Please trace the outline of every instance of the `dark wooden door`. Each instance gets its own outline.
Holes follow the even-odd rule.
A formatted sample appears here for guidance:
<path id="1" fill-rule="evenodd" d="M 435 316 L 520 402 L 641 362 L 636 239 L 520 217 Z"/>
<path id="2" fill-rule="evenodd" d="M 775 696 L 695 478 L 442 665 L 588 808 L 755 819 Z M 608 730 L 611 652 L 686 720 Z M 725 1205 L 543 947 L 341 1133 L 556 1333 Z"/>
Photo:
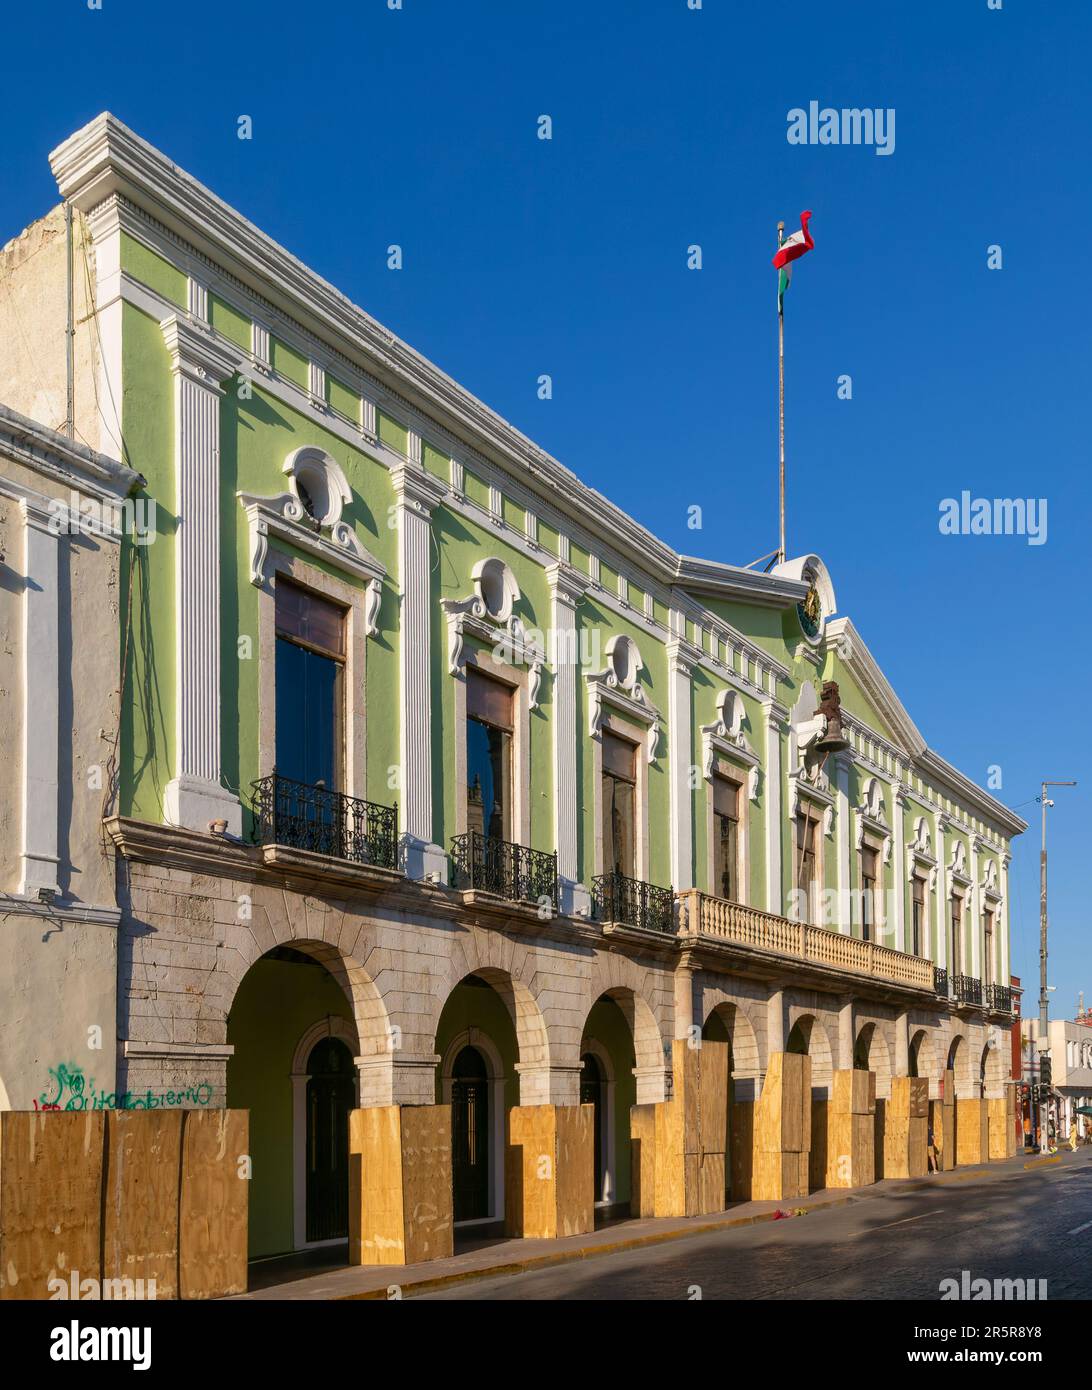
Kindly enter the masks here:
<path id="1" fill-rule="evenodd" d="M 489 1184 L 490 1148 L 489 1084 L 485 1062 L 480 1052 L 470 1046 L 463 1048 L 456 1060 L 452 1081 L 452 1116 L 454 1221 L 459 1222 L 489 1217 Z"/>
<path id="2" fill-rule="evenodd" d="M 601 1067 L 596 1057 L 589 1053 L 582 1057 L 582 1068 L 580 1092 L 580 1103 L 594 1105 L 594 1198 L 597 1203 L 603 1199 L 604 1175 L 602 1144 L 602 1114 L 604 1085 Z"/>
<path id="3" fill-rule="evenodd" d="M 347 1046 L 337 1038 L 325 1038 L 313 1048 L 308 1061 L 307 1105 L 306 1232 L 308 1242 L 348 1237 L 348 1116 L 355 1103 L 355 1086 L 352 1056 Z"/>

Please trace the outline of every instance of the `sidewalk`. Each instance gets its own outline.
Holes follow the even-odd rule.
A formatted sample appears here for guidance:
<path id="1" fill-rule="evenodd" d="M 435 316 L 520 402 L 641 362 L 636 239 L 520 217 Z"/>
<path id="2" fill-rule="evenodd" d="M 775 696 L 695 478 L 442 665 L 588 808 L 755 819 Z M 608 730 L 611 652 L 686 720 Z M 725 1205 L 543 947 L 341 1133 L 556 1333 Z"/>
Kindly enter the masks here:
<path id="1" fill-rule="evenodd" d="M 499 1238 L 448 1258 L 406 1266 L 344 1266 L 312 1274 L 286 1269 L 284 1281 L 270 1284 L 231 1300 L 347 1300 L 409 1297 L 466 1281 L 526 1272 L 576 1260 L 585 1259 L 773 1220 L 778 1209 L 789 1215 L 797 1211 L 814 1212 L 887 1195 L 976 1180 L 1014 1179 L 1045 1165 L 1070 1165 L 1092 1160 L 1089 1150 L 1064 1151 L 1046 1158 L 1021 1153 L 1009 1159 L 909 1180 L 886 1179 L 865 1188 L 823 1191 L 781 1203 L 766 1201 L 737 1203 L 722 1215 L 688 1218 L 623 1220 L 590 1234 L 547 1240 Z"/>

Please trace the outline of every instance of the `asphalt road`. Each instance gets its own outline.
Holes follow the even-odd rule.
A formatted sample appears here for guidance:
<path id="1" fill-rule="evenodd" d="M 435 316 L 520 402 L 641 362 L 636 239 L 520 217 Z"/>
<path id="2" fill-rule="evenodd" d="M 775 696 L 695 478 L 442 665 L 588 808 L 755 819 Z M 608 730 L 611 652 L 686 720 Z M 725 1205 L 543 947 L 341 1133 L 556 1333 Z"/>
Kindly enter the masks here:
<path id="1" fill-rule="evenodd" d="M 1049 1301 L 1092 1298 L 1092 1151 L 1084 1150 L 1033 1170 L 1015 1169 L 896 1195 L 856 1197 L 847 1205 L 807 1215 L 562 1265 L 542 1271 L 481 1281 L 423 1296 L 431 1301 L 502 1300 L 686 1300 L 691 1298 L 761 1300 L 841 1299 L 938 1300 L 941 1280 L 969 1271 L 970 1278 L 1046 1280 Z"/>

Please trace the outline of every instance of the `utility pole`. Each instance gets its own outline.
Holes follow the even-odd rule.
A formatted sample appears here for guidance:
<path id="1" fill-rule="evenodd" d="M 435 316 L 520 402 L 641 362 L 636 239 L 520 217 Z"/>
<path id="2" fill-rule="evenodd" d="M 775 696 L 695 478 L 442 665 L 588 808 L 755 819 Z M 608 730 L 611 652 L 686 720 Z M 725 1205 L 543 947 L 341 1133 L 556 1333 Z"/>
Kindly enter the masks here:
<path id="1" fill-rule="evenodd" d="M 1040 1059 L 1045 1055 L 1050 1056 L 1050 1045 L 1048 1024 L 1047 945 L 1048 916 L 1047 909 L 1047 808 L 1054 805 L 1047 795 L 1047 788 L 1054 786 L 1076 787 L 1077 781 L 1043 780 L 1041 784 L 1042 834 L 1040 870 L 1040 1008 L 1039 1028 L 1040 1042 L 1039 1051 Z M 1049 1148 L 1049 1102 L 1040 1101 L 1040 1151 L 1045 1154 Z M 1040 1079 L 1042 1074 L 1042 1066 L 1040 1061 Z M 1053 1086 L 1053 1069 L 1051 1065 L 1052 1084 Z"/>

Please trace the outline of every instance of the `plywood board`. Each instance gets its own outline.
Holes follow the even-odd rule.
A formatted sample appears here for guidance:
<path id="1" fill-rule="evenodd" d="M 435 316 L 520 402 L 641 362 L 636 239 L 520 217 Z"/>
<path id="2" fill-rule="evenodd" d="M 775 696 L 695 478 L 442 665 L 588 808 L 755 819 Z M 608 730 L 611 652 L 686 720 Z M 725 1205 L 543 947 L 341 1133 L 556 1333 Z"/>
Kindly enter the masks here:
<path id="1" fill-rule="evenodd" d="M 727 1146 L 729 1073 L 727 1043 L 705 1041 L 700 1049 L 700 1121 L 699 1138 L 701 1151 L 725 1154 Z"/>
<path id="2" fill-rule="evenodd" d="M 929 1099 L 928 1090 L 929 1085 L 927 1077 L 910 1077 L 909 1115 L 913 1119 L 927 1119 Z"/>
<path id="3" fill-rule="evenodd" d="M 143 1295 L 161 1300 L 178 1298 L 179 1228 L 179 1203 L 183 1110 L 162 1108 L 151 1110 L 122 1110 L 106 1112 L 106 1152 L 103 1205 L 103 1280 L 143 1281 Z M 149 1292 L 149 1281 L 155 1281 L 154 1295 Z M 120 1287 L 132 1296 L 127 1283 Z"/>
<path id="4" fill-rule="evenodd" d="M 68 1281 L 75 1270 L 79 1280 L 101 1279 L 101 1202 L 106 1112 L 8 1112 L 0 1113 L 0 1300 L 49 1299 L 51 1278 Z"/>
<path id="5" fill-rule="evenodd" d="M 911 1078 L 907 1076 L 894 1076 L 891 1078 L 890 1093 L 886 1105 L 888 1121 L 909 1119 L 910 1114 L 910 1084 Z"/>
<path id="6" fill-rule="evenodd" d="M 683 1146 L 683 1107 L 674 1101 L 660 1103 L 656 1107 L 656 1141 L 654 1210 L 657 1217 L 673 1217 L 686 1215 L 686 1188 Z"/>
<path id="7" fill-rule="evenodd" d="M 893 1115 L 888 1111 L 884 1127 L 883 1174 L 885 1178 L 907 1178 L 912 1176 L 910 1169 L 910 1119 Z"/>
<path id="8" fill-rule="evenodd" d="M 875 1180 L 879 1181 L 886 1177 L 885 1162 L 886 1102 L 884 1098 L 876 1098 L 872 1117 L 873 1125 L 874 1172 Z"/>
<path id="9" fill-rule="evenodd" d="M 404 1246 L 406 1263 L 449 1257 L 453 1252 L 452 1128 L 450 1105 L 403 1106 L 400 1118 L 403 1202 Z"/>
<path id="10" fill-rule="evenodd" d="M 929 1102 L 929 1123 L 932 1127 L 934 1147 L 938 1171 L 944 1171 L 953 1166 L 949 1149 L 954 1140 L 953 1126 L 951 1122 L 951 1111 L 940 1099 Z"/>
<path id="11" fill-rule="evenodd" d="M 956 1122 L 957 1160 L 960 1165 L 981 1163 L 987 1160 L 989 1148 L 988 1131 L 988 1113 L 981 1099 L 958 1099 L 955 1106 Z"/>
<path id="12" fill-rule="evenodd" d="M 908 1126 L 908 1176 L 914 1178 L 925 1176 L 928 1171 L 927 1146 L 929 1121 L 927 1117 L 911 1116 Z"/>
<path id="13" fill-rule="evenodd" d="M 393 1105 L 352 1110 L 349 1116 L 350 1179 L 349 1225 L 350 1229 L 350 1263 L 359 1265 L 400 1264 L 405 1263 L 405 1238 L 403 1217 L 400 1118 L 400 1106 Z"/>
<path id="14" fill-rule="evenodd" d="M 991 1162 L 1009 1157 L 1009 1140 L 1010 1122 L 1009 1107 L 1005 1097 L 988 1099 L 984 1103 L 987 1108 L 988 1156 Z"/>
<path id="15" fill-rule="evenodd" d="M 559 1237 L 590 1233 L 594 1228 L 594 1141 L 595 1107 L 590 1104 L 556 1107 L 556 1231 Z"/>
<path id="16" fill-rule="evenodd" d="M 506 1226 L 508 1235 L 538 1238 L 553 1238 L 556 1234 L 556 1121 L 555 1106 L 513 1107 L 508 1113 L 508 1146 L 506 1156 Z"/>
<path id="17" fill-rule="evenodd" d="M 701 1158 L 698 1176 L 699 1210 L 697 1214 L 704 1215 L 719 1213 L 725 1210 L 727 1204 L 726 1183 L 726 1154 L 706 1152 Z"/>
<path id="18" fill-rule="evenodd" d="M 246 1291 L 249 1182 L 243 1160 L 249 1155 L 249 1114 L 248 1110 L 184 1110 L 183 1114 L 179 1214 L 179 1289 L 182 1299 L 208 1299 Z"/>
<path id="19" fill-rule="evenodd" d="M 656 1104 L 642 1104 L 632 1106 L 630 1110 L 631 1158 L 631 1215 L 635 1217 L 652 1217 L 655 1213 Z"/>
<path id="20" fill-rule="evenodd" d="M 754 1157 L 753 1200 L 783 1200 L 807 1196 L 807 1156 L 796 1151 L 770 1153 L 756 1150 Z"/>
<path id="21" fill-rule="evenodd" d="M 837 1070 L 833 1073 L 832 1104 L 836 1113 L 845 1114 L 872 1114 L 874 1106 L 874 1074 L 861 1070 Z"/>

